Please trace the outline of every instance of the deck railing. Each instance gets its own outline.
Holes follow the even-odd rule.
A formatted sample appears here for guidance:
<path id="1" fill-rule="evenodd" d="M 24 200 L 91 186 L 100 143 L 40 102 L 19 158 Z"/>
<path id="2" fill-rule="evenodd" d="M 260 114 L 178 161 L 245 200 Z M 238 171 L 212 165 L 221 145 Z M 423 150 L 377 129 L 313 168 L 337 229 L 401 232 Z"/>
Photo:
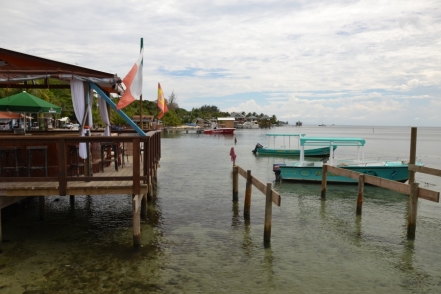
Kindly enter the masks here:
<path id="1" fill-rule="evenodd" d="M 159 164 L 161 146 L 160 145 L 160 131 L 152 131 L 147 133 L 145 137 L 138 136 L 137 134 L 126 134 L 123 136 L 89 136 L 53 135 L 22 135 L 0 136 L 0 146 L 12 146 L 21 147 L 25 150 L 25 146 L 33 146 L 50 145 L 55 147 L 49 150 L 55 150 L 56 154 L 47 154 L 51 163 L 50 168 L 58 172 L 52 172 L 46 177 L 25 176 L 9 177 L 0 177 L 0 182 L 58 182 L 59 186 L 59 196 L 66 196 L 67 183 L 70 181 L 86 181 L 90 182 L 95 181 L 133 181 L 133 194 L 140 194 L 140 182 L 146 183 Z M 77 145 L 82 142 L 91 144 L 96 143 L 106 142 L 118 144 L 132 143 L 133 149 L 132 155 L 133 157 L 133 171 L 132 176 L 101 176 L 98 174 L 91 176 L 84 175 L 80 177 L 68 175 L 68 169 L 69 165 L 67 161 L 68 145 Z"/>

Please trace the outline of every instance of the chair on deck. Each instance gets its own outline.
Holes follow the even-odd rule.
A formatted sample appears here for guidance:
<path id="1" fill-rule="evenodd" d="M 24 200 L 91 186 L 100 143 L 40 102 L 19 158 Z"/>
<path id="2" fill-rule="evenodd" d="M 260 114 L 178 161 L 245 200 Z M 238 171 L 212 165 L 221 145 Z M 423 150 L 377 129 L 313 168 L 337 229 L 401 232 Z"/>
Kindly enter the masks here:
<path id="1" fill-rule="evenodd" d="M 70 175 L 73 176 L 73 170 L 76 169 L 76 175 L 79 176 L 80 174 L 80 167 L 84 167 L 84 159 L 82 159 L 79 155 L 79 145 L 70 145 L 68 146 L 69 150 L 69 154 L 70 162 L 69 160 L 70 166 Z"/>
<path id="2" fill-rule="evenodd" d="M 100 143 L 101 147 L 100 146 L 101 152 L 101 169 L 103 173 L 104 171 L 104 164 L 108 162 L 114 162 L 115 164 L 115 170 L 118 171 L 118 162 L 119 152 L 118 143 L 110 142 L 104 142 Z M 104 156 L 104 153 L 106 153 L 106 156 Z M 112 160 L 112 156 L 113 154 L 113 158 Z"/>
<path id="3" fill-rule="evenodd" d="M 23 148 L 15 146 L 4 146 L 0 148 L 0 176 L 5 171 L 7 175 L 15 172 L 15 176 L 19 177 L 21 172 L 24 168 L 24 163 Z"/>
<path id="4" fill-rule="evenodd" d="M 47 160 L 47 151 L 48 147 L 46 146 L 27 146 L 26 148 L 28 156 L 28 174 L 29 178 L 31 176 L 31 172 L 35 170 L 41 170 L 43 171 L 45 176 L 47 177 L 48 175 Z M 36 163 L 33 159 L 35 155 L 35 152 L 39 152 L 42 156 L 43 157 L 43 161 L 41 165 L 36 165 Z M 38 163 L 38 158 L 37 161 Z"/>

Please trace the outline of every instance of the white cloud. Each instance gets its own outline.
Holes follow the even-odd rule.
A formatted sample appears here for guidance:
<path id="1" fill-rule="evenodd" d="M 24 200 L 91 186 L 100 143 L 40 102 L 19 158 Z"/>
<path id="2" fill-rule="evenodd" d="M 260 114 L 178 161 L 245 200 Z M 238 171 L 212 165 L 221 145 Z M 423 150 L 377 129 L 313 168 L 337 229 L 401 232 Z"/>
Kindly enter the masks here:
<path id="1" fill-rule="evenodd" d="M 144 99 L 155 100 L 157 82 L 161 82 L 166 96 L 174 91 L 181 107 L 188 109 L 206 104 L 221 105 L 220 109 L 273 114 L 279 118 L 293 122 L 301 120 L 317 123 L 322 116 L 335 119 L 335 124 L 358 124 L 407 125 L 412 112 L 418 107 L 419 125 L 441 125 L 441 118 L 432 113 L 432 101 L 440 99 L 441 61 L 441 11 L 438 1 L 353 1 L 347 0 L 277 1 L 203 1 L 199 0 L 183 1 L 71 1 L 34 0 L 24 5 L 19 1 L 9 1 L 2 4 L 2 40 L 0 46 L 12 50 L 114 73 L 124 77 L 138 57 L 140 37 L 144 37 Z M 256 98 L 250 98 L 248 93 L 256 93 Z"/>

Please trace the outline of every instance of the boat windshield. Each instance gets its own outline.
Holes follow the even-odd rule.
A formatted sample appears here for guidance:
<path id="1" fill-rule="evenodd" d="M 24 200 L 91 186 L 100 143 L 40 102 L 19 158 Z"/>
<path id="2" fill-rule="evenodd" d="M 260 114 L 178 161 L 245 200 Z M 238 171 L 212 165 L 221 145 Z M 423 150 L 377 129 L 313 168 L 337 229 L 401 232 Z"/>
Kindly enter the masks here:
<path id="1" fill-rule="evenodd" d="M 357 158 L 358 161 L 363 161 L 364 159 L 363 147 L 365 144 L 365 140 L 361 138 L 341 137 L 300 137 L 300 161 L 303 162 L 304 160 L 304 146 L 330 146 L 330 164 L 333 165 L 334 151 L 334 146 L 353 146 L 358 147 Z"/>
<path id="2" fill-rule="evenodd" d="M 273 145 L 275 148 L 276 144 L 276 137 L 283 137 L 283 148 L 286 148 L 285 139 L 287 136 L 288 138 L 288 149 L 291 149 L 291 137 L 296 137 L 297 147 L 298 149 L 299 141 L 298 143 L 298 138 L 303 137 L 306 135 L 304 134 L 298 134 L 280 133 L 266 133 L 266 135 L 268 138 L 268 147 L 270 146 L 269 142 L 269 138 L 272 137 L 273 137 Z"/>

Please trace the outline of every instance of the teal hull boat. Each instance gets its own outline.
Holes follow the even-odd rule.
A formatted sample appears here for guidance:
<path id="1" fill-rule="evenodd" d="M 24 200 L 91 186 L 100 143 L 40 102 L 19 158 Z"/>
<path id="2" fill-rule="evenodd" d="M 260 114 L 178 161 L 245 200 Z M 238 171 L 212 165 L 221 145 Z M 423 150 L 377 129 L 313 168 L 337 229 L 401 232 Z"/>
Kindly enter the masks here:
<path id="1" fill-rule="evenodd" d="M 361 166 L 336 166 L 338 167 L 361 173 L 399 182 L 407 182 L 409 174 L 408 168 L 408 164 L 404 162 L 398 161 L 396 162 L 372 162 L 371 166 L 367 165 Z M 323 162 L 314 162 L 314 165 L 304 166 L 298 166 L 287 164 L 274 164 L 273 169 L 278 180 L 289 180 L 307 182 L 322 182 L 322 172 Z M 327 175 L 327 181 L 335 183 L 358 183 L 358 181 L 347 177 L 341 176 L 328 172 Z"/>
<path id="2" fill-rule="evenodd" d="M 308 182 L 322 182 L 323 164 L 353 171 L 394 181 L 402 182 L 406 182 L 409 176 L 408 165 L 408 161 L 368 161 L 364 160 L 363 148 L 366 140 L 359 138 L 329 138 L 307 137 L 300 137 L 301 152 L 299 161 L 295 161 L 273 164 L 273 170 L 277 180 L 286 180 Z M 305 160 L 305 146 L 327 146 L 330 152 L 329 158 L 327 162 L 317 161 L 311 161 Z M 358 150 L 357 160 L 338 160 L 334 158 L 334 146 L 356 146 Z M 341 176 L 328 172 L 327 175 L 327 181 L 331 183 L 358 183 L 358 181 L 347 177 Z M 422 166 L 422 163 L 416 164 Z"/>
<path id="3" fill-rule="evenodd" d="M 263 147 L 262 145 L 258 144 L 254 150 L 252 152 L 259 155 L 282 156 L 300 156 L 300 152 L 301 153 L 299 149 L 275 149 Z M 330 153 L 330 148 L 326 147 L 321 148 L 305 149 L 305 156 L 308 157 L 329 157 Z M 334 151 L 337 147 L 338 146 L 334 146 Z"/>
<path id="4" fill-rule="evenodd" d="M 279 137 L 283 138 L 283 147 L 286 147 L 288 144 L 287 148 L 273 148 L 265 147 L 259 143 L 255 147 L 252 151 L 253 153 L 258 155 L 279 156 L 297 156 L 297 157 L 301 155 L 301 151 L 299 148 L 299 138 L 304 137 L 306 134 L 295 134 L 273 133 L 267 133 L 266 135 L 268 139 L 273 138 L 275 142 L 271 145 L 276 145 L 276 138 Z M 304 149 L 304 155 L 307 157 L 329 157 L 330 153 L 330 147 L 321 147 L 319 148 Z M 291 148 L 291 138 L 294 137 L 297 142 L 297 148 Z M 333 146 L 334 151 L 338 146 Z M 287 137 L 288 142 L 284 142 Z"/>

